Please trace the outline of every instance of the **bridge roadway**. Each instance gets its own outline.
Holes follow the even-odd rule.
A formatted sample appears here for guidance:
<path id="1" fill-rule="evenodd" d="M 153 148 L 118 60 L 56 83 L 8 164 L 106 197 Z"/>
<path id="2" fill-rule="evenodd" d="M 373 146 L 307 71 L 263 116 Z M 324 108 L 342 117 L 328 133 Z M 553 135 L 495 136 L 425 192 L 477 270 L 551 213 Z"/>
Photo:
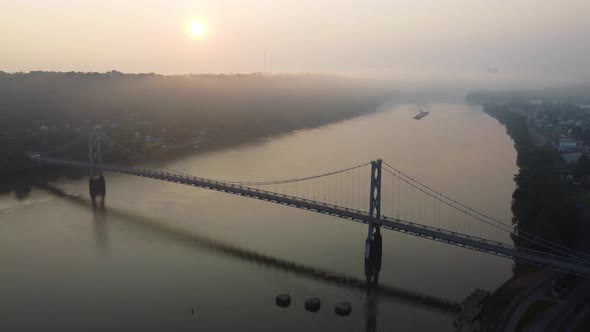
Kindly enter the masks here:
<path id="1" fill-rule="evenodd" d="M 515 260 L 553 270 L 590 278 L 590 267 L 587 262 L 562 257 L 524 248 L 518 248 L 512 245 L 428 226 L 389 217 L 382 216 L 378 219 L 373 219 L 374 223 L 384 228 L 465 248 Z M 371 218 L 367 212 L 335 205 L 268 191 L 210 179 L 177 174 L 156 170 L 109 164 L 94 165 L 94 167 L 103 171 L 108 171 L 177 183 L 261 200 L 298 208 L 367 224 Z M 46 157 L 31 155 L 32 160 L 47 164 L 88 169 L 90 166 L 89 162 Z"/>

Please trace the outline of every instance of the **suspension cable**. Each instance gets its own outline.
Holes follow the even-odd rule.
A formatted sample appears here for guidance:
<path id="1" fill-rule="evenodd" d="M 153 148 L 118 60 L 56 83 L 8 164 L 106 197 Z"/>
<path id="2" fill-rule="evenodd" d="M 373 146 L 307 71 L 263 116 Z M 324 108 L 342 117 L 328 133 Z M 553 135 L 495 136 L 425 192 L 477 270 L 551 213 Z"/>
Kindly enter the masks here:
<path id="1" fill-rule="evenodd" d="M 339 170 L 306 177 L 289 179 L 278 180 L 270 181 L 222 181 L 229 184 L 251 185 L 255 186 L 259 185 L 259 186 L 279 184 L 284 184 L 298 182 L 320 178 L 342 173 L 364 167 L 370 164 L 370 163 L 363 164 Z"/>
<path id="2" fill-rule="evenodd" d="M 508 233 L 519 237 L 530 242 L 569 256 L 579 258 L 590 258 L 590 255 L 578 251 L 528 233 L 523 231 L 522 232 L 514 233 L 511 226 L 468 207 L 445 195 L 436 191 L 429 187 L 412 178 L 388 164 L 385 162 L 387 172 L 405 182 L 412 187 L 425 193 L 436 200 L 438 200 L 452 208 L 460 211 L 467 215 L 485 223 L 493 227 L 497 227 Z M 415 183 L 433 193 L 427 192 L 410 182 L 410 181 Z M 560 248 L 572 252 L 572 253 L 568 253 L 555 248 Z M 445 198 L 447 201 L 439 199 L 435 195 Z M 487 220 L 491 220 L 499 225 L 496 225 Z M 465 210 L 459 209 L 457 206 L 464 208 Z M 397 175 L 390 170 L 392 170 L 398 173 Z M 542 242 L 548 243 L 550 245 L 543 244 Z M 580 256 L 572 254 L 573 253 L 579 254 Z M 405 179 L 399 176 L 400 175 L 406 178 Z M 477 214 L 475 215 L 471 214 L 470 212 Z M 509 226 L 509 230 L 505 228 Z"/>
<path id="3" fill-rule="evenodd" d="M 299 178 L 287 179 L 268 181 L 236 181 L 218 180 L 221 182 L 237 185 L 263 186 L 268 185 L 272 185 L 285 184 L 304 181 L 333 175 L 357 169 L 368 165 L 371 163 L 366 163 L 335 171 L 325 173 L 317 175 Z M 110 146 L 133 160 L 142 164 L 149 163 L 147 159 L 133 152 L 105 134 L 100 134 L 100 137 Z M 163 167 L 159 169 L 164 169 L 181 175 L 192 176 L 191 174 Z M 115 144 L 119 148 L 114 147 Z"/>
<path id="4" fill-rule="evenodd" d="M 540 244 L 527 238 L 527 236 L 532 238 L 538 241 L 548 243 L 557 247 L 576 253 L 585 257 L 590 258 L 590 255 L 564 246 L 542 238 L 522 230 L 515 234 L 512 230 L 512 225 L 503 222 L 479 212 L 469 207 L 464 205 L 457 201 L 429 187 L 409 176 L 397 169 L 386 163 L 384 163 L 385 165 L 409 180 L 446 199 L 457 205 L 452 207 L 449 203 L 445 203 L 456 210 L 458 205 L 459 206 L 468 210 L 484 218 L 503 226 L 497 226 L 498 228 L 520 237 L 533 243 Z M 480 217 L 469 214 L 468 215 L 482 221 Z M 388 172 L 392 175 L 398 177 L 398 175 Z M 503 227 L 509 227 L 511 230 L 507 230 Z M 436 199 L 438 199 L 431 194 L 429 195 Z M 461 211 L 467 214 L 464 210 L 458 209 Z"/>
<path id="5" fill-rule="evenodd" d="M 148 159 L 132 151 L 116 141 L 112 138 L 103 133 L 100 136 L 106 144 L 124 155 L 132 160 L 141 164 L 147 164 L 145 165 L 152 163 Z M 165 167 L 160 166 L 159 169 L 164 170 L 170 171 L 170 172 L 186 176 L 192 176 L 190 174 L 176 170 Z"/>
<path id="6" fill-rule="evenodd" d="M 144 161 L 141 163 L 147 163 L 148 161 L 146 158 L 135 153 L 121 144 L 119 143 L 115 140 L 103 133 L 99 134 L 99 135 L 103 140 L 106 143 L 110 142 L 111 144 L 108 145 L 115 145 L 126 151 L 130 154 L 134 156 L 138 159 Z"/>
<path id="7" fill-rule="evenodd" d="M 86 133 L 82 133 L 69 142 L 53 150 L 52 150 L 45 152 L 39 154 L 41 155 L 48 155 L 63 151 L 78 143 L 82 138 L 87 137 Z"/>

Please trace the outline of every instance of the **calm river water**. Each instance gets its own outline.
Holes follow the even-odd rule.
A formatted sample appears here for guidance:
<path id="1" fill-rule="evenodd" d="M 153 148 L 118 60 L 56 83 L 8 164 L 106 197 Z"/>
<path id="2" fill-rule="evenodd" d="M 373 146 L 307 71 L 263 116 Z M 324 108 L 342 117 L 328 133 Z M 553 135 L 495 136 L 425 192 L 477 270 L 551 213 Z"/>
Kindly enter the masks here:
<path id="1" fill-rule="evenodd" d="M 60 198 L 42 189 L 35 189 L 27 199 L 17 200 L 12 194 L 0 196 L 0 330 L 106 331 L 110 330 L 149 331 L 452 331 L 453 315 L 408 297 L 382 294 L 368 298 L 364 291 L 332 284 L 277 264 L 262 262 L 256 254 L 364 279 L 363 257 L 366 226 L 279 205 L 179 185 L 128 176 L 107 174 L 107 201 L 105 214 L 95 214 L 89 204 L 86 180 L 54 182 L 55 186 L 69 194 Z M 432 101 L 424 107 L 431 114 L 419 121 L 411 120 L 417 111 L 416 105 L 383 106 L 379 112 L 315 129 L 304 130 L 230 149 L 189 157 L 173 162 L 169 166 L 206 177 L 240 179 L 292 178 L 350 166 L 380 158 L 452 197 L 501 220 L 509 221 L 516 153 L 503 127 L 479 108 L 457 101 Z M 383 259 L 380 282 L 384 286 L 459 302 L 477 287 L 493 291 L 511 275 L 511 261 L 386 230 L 383 235 Z M 303 310 L 303 301 L 310 296 L 322 299 L 322 309 L 316 314 Z M 332 307 L 343 300 L 352 303 L 353 311 L 349 317 L 336 316 Z M 288 309 L 277 308 L 273 300 L 278 293 L 291 293 L 293 301 Z"/>

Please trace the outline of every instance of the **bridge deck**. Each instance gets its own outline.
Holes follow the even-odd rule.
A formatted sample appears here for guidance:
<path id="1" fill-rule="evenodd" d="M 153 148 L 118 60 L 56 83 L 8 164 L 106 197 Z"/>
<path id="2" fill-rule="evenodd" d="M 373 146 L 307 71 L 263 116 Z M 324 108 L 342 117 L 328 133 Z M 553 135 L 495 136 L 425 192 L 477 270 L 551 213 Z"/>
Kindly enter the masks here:
<path id="1" fill-rule="evenodd" d="M 515 246 L 433 227 L 423 225 L 383 216 L 379 219 L 374 219 L 373 222 L 384 228 L 457 246 L 519 261 L 557 271 L 586 277 L 590 277 L 590 266 L 583 262 L 528 249 L 515 247 Z M 367 212 L 357 210 L 335 205 L 282 194 L 214 180 L 171 173 L 162 171 L 118 165 L 103 164 L 99 167 L 94 167 L 102 170 L 160 180 L 203 188 L 261 200 L 298 208 L 367 224 L 371 218 Z M 90 168 L 89 162 L 68 160 L 47 157 L 31 156 L 33 160 L 44 163 L 62 166 L 82 168 Z"/>

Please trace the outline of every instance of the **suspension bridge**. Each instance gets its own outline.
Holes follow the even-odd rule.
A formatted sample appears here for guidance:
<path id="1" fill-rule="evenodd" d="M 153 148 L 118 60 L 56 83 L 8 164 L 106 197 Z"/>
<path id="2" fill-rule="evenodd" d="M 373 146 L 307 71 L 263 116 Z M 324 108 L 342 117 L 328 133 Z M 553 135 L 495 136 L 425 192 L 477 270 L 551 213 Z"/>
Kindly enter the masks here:
<path id="1" fill-rule="evenodd" d="M 180 184 L 246 197 L 306 210 L 368 225 L 365 243 L 365 272 L 368 278 L 378 275 L 381 266 L 382 246 L 381 229 L 390 230 L 514 260 L 552 270 L 590 278 L 590 255 L 561 245 L 523 231 L 516 232 L 511 224 L 496 219 L 473 209 L 435 190 L 404 173 L 380 159 L 355 166 L 311 176 L 288 179 L 253 181 L 220 180 L 196 176 L 172 169 L 153 166 L 145 158 L 103 133 L 89 132 L 79 136 L 60 148 L 45 153 L 35 152 L 27 153 L 30 159 L 42 164 L 88 169 L 90 173 L 89 188 L 93 204 L 99 196 L 103 205 L 106 194 L 106 183 L 103 172 L 113 172 Z M 88 145 L 88 160 L 71 159 L 68 149 L 81 142 Z M 127 158 L 137 166 L 132 166 L 103 162 L 103 156 L 116 153 Z M 510 239 L 517 239 L 534 249 L 512 244 Z M 107 155 L 102 149 L 109 149 Z"/>

